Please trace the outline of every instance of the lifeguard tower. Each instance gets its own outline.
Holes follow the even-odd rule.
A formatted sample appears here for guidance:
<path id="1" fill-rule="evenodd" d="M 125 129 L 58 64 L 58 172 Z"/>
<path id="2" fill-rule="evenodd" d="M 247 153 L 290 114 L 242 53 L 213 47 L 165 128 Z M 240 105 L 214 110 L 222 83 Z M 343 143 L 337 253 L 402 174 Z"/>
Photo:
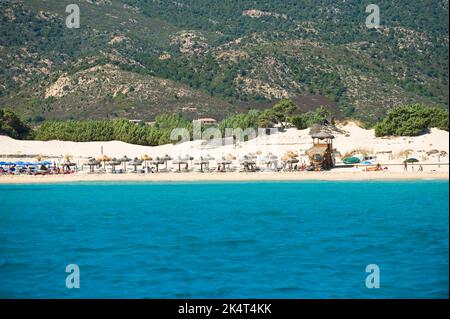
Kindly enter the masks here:
<path id="1" fill-rule="evenodd" d="M 335 162 L 333 156 L 333 147 L 332 142 L 335 137 L 332 135 L 322 130 L 320 132 L 310 135 L 313 139 L 313 147 L 306 151 L 306 153 L 310 160 L 311 165 L 315 171 L 328 170 L 334 167 Z"/>

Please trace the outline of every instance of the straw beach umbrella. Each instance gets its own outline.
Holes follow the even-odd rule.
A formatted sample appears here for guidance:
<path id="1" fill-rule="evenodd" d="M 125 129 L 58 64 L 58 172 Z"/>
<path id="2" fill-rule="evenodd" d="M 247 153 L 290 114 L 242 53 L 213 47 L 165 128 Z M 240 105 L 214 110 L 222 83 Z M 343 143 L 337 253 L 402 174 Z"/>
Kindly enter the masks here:
<path id="1" fill-rule="evenodd" d="M 63 170 L 65 170 L 69 171 L 70 169 L 70 167 L 76 166 L 76 164 L 70 161 L 74 157 L 71 155 L 67 154 L 65 155 L 64 156 L 64 162 L 60 164 L 62 166 Z"/>
<path id="2" fill-rule="evenodd" d="M 275 155 L 271 153 L 270 153 L 265 156 L 261 158 L 261 164 L 266 165 L 268 170 L 269 169 L 272 165 L 275 170 L 277 167 L 278 157 Z"/>
<path id="3" fill-rule="evenodd" d="M 180 159 L 184 162 L 185 165 L 186 163 L 186 170 L 188 170 L 189 162 L 192 166 L 193 163 L 192 162 L 194 159 L 194 157 L 193 157 L 188 154 L 187 154 Z"/>
<path id="4" fill-rule="evenodd" d="M 178 165 L 178 172 L 182 171 L 181 170 L 181 165 L 188 165 L 190 160 L 191 162 L 193 159 L 195 159 L 187 154 L 184 156 L 180 157 L 180 156 L 175 160 L 172 161 L 173 164 Z"/>
<path id="5" fill-rule="evenodd" d="M 94 171 L 94 167 L 100 165 L 100 161 L 99 161 L 92 157 L 90 157 L 89 159 L 88 157 L 88 162 L 86 163 L 90 168 L 90 172 L 93 173 Z"/>
<path id="6" fill-rule="evenodd" d="M 216 159 L 209 154 L 208 154 L 202 158 L 205 160 L 210 161 L 212 161 Z"/>
<path id="7" fill-rule="evenodd" d="M 172 160 L 172 156 L 171 158 L 168 154 L 165 154 L 162 158 L 163 161 L 165 166 L 165 170 L 167 170 L 167 165 L 168 161 L 171 161 Z"/>
<path id="8" fill-rule="evenodd" d="M 62 169 L 65 170 L 69 171 L 70 169 L 70 167 L 76 166 L 76 163 L 70 162 L 71 161 L 66 161 L 64 162 L 60 165 L 64 168 Z"/>
<path id="9" fill-rule="evenodd" d="M 71 162 L 71 161 L 73 158 L 73 156 L 69 154 L 65 154 L 67 155 L 64 155 L 64 161 L 67 162 Z"/>
<path id="10" fill-rule="evenodd" d="M 207 167 L 209 170 L 210 162 L 215 160 L 216 159 L 209 154 L 207 154 L 204 158 L 207 162 L 208 160 Z"/>
<path id="11" fill-rule="evenodd" d="M 144 161 L 144 166 L 147 166 L 147 161 L 151 161 L 154 159 L 146 154 L 145 154 L 141 156 L 141 160 Z"/>
<path id="12" fill-rule="evenodd" d="M 278 165 L 278 156 L 275 155 L 271 153 L 269 153 L 268 156 L 269 161 L 270 161 L 272 166 L 276 169 L 277 169 Z"/>
<path id="13" fill-rule="evenodd" d="M 194 160 L 194 157 L 193 157 L 188 154 L 186 154 L 186 155 L 182 157 L 182 160 L 186 162 L 191 162 L 192 165 L 192 161 Z"/>
<path id="14" fill-rule="evenodd" d="M 240 165 L 242 165 L 244 169 L 244 171 L 255 171 L 256 160 L 257 156 L 255 154 L 249 153 L 249 154 L 242 156 L 244 157 L 239 158 Z"/>
<path id="15" fill-rule="evenodd" d="M 291 151 L 289 151 L 282 157 L 282 161 L 288 166 L 288 170 L 292 170 L 293 168 L 293 164 L 299 163 L 298 154 Z"/>
<path id="16" fill-rule="evenodd" d="M 221 172 L 225 172 L 227 165 L 229 169 L 229 167 L 232 163 L 232 161 L 224 157 L 222 159 L 217 161 L 217 163 L 219 166 L 219 171 Z"/>
<path id="17" fill-rule="evenodd" d="M 200 165 L 200 171 L 203 172 L 204 172 L 203 167 L 208 165 L 209 164 L 209 160 L 205 159 L 207 158 L 200 157 L 199 159 L 195 160 L 194 164 L 196 165 Z"/>
<path id="18" fill-rule="evenodd" d="M 159 158 L 161 157 L 157 157 L 150 162 L 151 165 L 155 165 L 156 167 L 156 172 L 159 172 L 159 165 L 165 164 L 164 163 L 163 159 Z"/>
<path id="19" fill-rule="evenodd" d="M 125 155 L 119 160 L 124 164 L 124 169 L 126 173 L 126 163 L 132 160 Z"/>
<path id="20" fill-rule="evenodd" d="M 39 162 L 43 161 L 44 157 L 42 154 L 38 154 L 36 157 L 37 162 Z"/>
<path id="21" fill-rule="evenodd" d="M 111 170 L 114 174 L 116 171 L 115 167 L 121 164 L 121 161 L 120 161 L 115 158 L 112 158 L 114 159 L 110 159 L 112 160 L 108 162 L 108 165 L 111 166 Z"/>
<path id="22" fill-rule="evenodd" d="M 104 166 L 105 170 L 106 168 L 106 162 L 112 161 L 111 160 L 111 158 L 105 155 L 103 155 L 97 159 L 98 161 L 103 162 Z"/>
<path id="23" fill-rule="evenodd" d="M 210 155 L 208 154 L 204 157 L 202 157 L 202 156 L 193 163 L 196 165 L 200 165 L 201 169 L 200 167 L 201 172 L 203 172 L 203 166 L 208 167 L 209 167 L 210 161 L 214 160 L 214 158 Z"/>
<path id="24" fill-rule="evenodd" d="M 129 164 L 133 166 L 134 166 L 134 170 L 132 171 L 137 172 L 137 166 L 142 165 L 142 160 L 139 160 L 136 156 Z"/>
<path id="25" fill-rule="evenodd" d="M 180 158 L 177 159 L 172 161 L 172 162 L 174 165 L 178 165 L 178 172 L 182 171 L 181 170 L 181 166 L 182 164 L 186 164 L 187 163 Z"/>

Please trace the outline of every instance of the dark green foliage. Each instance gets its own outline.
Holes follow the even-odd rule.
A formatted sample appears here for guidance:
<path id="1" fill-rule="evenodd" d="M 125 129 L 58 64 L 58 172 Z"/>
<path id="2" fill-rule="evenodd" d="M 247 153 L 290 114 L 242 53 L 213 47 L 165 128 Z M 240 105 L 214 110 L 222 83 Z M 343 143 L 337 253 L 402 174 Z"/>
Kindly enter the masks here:
<path id="1" fill-rule="evenodd" d="M 32 133 L 31 128 L 18 117 L 13 111 L 6 109 L 0 109 L 0 134 L 8 135 L 8 136 L 19 139 L 25 139 L 31 137 Z"/>
<path id="2" fill-rule="evenodd" d="M 261 111 L 257 110 L 251 110 L 246 113 L 242 113 L 230 116 L 219 123 L 219 128 L 223 135 L 226 128 L 234 128 L 232 129 L 240 128 L 244 130 L 250 128 L 257 129 L 259 126 Z"/>
<path id="3" fill-rule="evenodd" d="M 118 140 L 133 144 L 154 146 L 177 142 L 171 139 L 171 132 L 176 128 L 186 129 L 192 137 L 193 126 L 190 121 L 178 114 L 164 114 L 157 116 L 154 125 L 148 125 L 143 123 L 135 124 L 126 119 L 81 121 L 77 120 L 57 121 L 43 121 L 42 125 L 37 128 L 35 132 L 14 113 L 6 109 L 0 109 L 0 134 L 5 134 L 14 138 L 22 139 L 33 138 L 37 140 L 57 140 L 81 142 Z M 245 130 L 249 128 L 255 129 L 272 127 L 276 124 L 284 125 L 288 120 L 298 129 L 305 129 L 315 124 L 320 124 L 330 117 L 331 113 L 322 106 L 315 110 L 290 116 L 297 108 L 291 101 L 285 100 L 264 111 L 254 110 L 230 116 L 220 122 L 218 126 L 223 135 L 226 128 Z M 383 120 L 375 125 L 375 132 L 376 136 L 392 135 L 397 136 L 415 136 L 425 133 L 427 129 L 435 127 L 444 130 L 449 130 L 449 115 L 447 111 L 440 108 L 414 104 L 392 108 Z"/>
<path id="4" fill-rule="evenodd" d="M 320 107 L 316 109 L 316 110 L 293 116 L 291 119 L 292 124 L 298 129 L 305 129 L 313 125 L 314 124 L 320 124 L 324 122 L 325 120 L 331 116 L 331 113 L 323 107 Z"/>
<path id="5" fill-rule="evenodd" d="M 229 117 L 220 122 L 219 127 L 223 133 L 226 128 L 239 128 L 244 129 L 251 128 L 255 129 L 260 128 L 269 128 L 278 124 L 282 129 L 289 122 L 293 124 L 298 129 L 304 129 L 309 127 L 314 124 L 319 124 L 331 116 L 331 113 L 323 107 L 320 107 L 313 111 L 297 114 L 292 116 L 292 114 L 298 110 L 295 104 L 290 100 L 282 100 L 269 109 L 263 111 L 255 110 L 251 110 L 247 113 L 237 114 Z"/>
<path id="6" fill-rule="evenodd" d="M 134 124 L 125 119 L 110 120 L 68 121 L 48 121 L 43 123 L 38 129 L 36 135 L 36 139 L 41 140 L 58 140 L 82 142 L 95 141 L 106 141 L 119 140 L 124 142 L 133 144 L 154 146 L 174 142 L 170 140 L 170 132 L 175 128 L 187 128 L 190 132 L 193 130 L 189 121 L 176 114 L 174 115 L 161 115 L 156 118 L 156 123 L 152 126 L 145 124 Z"/>
<path id="7" fill-rule="evenodd" d="M 290 100 L 282 100 L 276 104 L 272 107 L 273 114 L 276 121 L 280 124 L 282 128 L 284 128 L 286 123 L 287 122 L 289 117 L 293 114 L 296 109 L 296 107 L 292 101 Z"/>
<path id="8" fill-rule="evenodd" d="M 291 121 L 294 126 L 298 129 L 300 130 L 308 128 L 308 126 L 306 122 L 305 116 L 302 114 L 298 115 L 296 115 L 291 118 Z"/>
<path id="9" fill-rule="evenodd" d="M 413 104 L 415 105 L 406 105 L 394 108 L 390 110 L 385 118 L 375 126 L 375 132 L 376 136 L 416 136 L 421 134 L 432 128 L 437 128 L 449 131 L 449 115 L 447 111 L 440 108 L 423 106 L 425 105 Z"/>

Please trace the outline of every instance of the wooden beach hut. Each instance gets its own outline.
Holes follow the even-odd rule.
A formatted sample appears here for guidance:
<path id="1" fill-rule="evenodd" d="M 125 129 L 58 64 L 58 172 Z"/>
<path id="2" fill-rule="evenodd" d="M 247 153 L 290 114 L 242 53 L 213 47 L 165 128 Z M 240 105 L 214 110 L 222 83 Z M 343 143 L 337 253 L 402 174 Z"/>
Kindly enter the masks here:
<path id="1" fill-rule="evenodd" d="M 308 155 L 311 165 L 315 171 L 328 170 L 334 167 L 333 148 L 332 142 L 335 137 L 332 135 L 322 130 L 317 133 L 311 135 L 313 142 L 313 147 L 306 151 L 307 156 Z"/>

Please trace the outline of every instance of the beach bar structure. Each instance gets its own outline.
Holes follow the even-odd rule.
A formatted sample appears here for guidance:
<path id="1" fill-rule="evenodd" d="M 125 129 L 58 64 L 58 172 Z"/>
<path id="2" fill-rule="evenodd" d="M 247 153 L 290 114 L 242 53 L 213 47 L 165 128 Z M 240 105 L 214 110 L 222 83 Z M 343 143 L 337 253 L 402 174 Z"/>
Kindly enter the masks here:
<path id="1" fill-rule="evenodd" d="M 334 167 L 333 150 L 333 143 L 334 136 L 324 131 L 319 132 L 311 135 L 313 139 L 313 147 L 306 151 L 307 156 L 308 155 L 311 165 L 315 171 L 328 170 Z"/>

